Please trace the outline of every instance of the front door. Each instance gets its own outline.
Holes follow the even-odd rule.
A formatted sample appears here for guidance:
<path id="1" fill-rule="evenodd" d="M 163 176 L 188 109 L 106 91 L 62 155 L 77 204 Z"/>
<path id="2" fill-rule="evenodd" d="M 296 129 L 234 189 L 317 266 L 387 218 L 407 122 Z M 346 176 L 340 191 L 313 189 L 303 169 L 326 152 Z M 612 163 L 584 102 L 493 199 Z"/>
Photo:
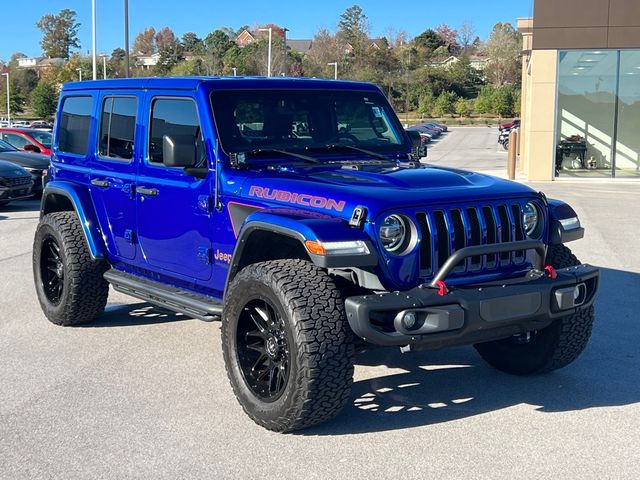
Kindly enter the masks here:
<path id="1" fill-rule="evenodd" d="M 199 167 L 210 167 L 203 140 L 196 102 L 193 97 L 162 96 L 158 92 L 147 99 L 151 113 L 150 122 L 146 129 L 146 158 L 140 163 L 136 188 L 138 237 L 146 268 L 163 275 L 177 274 L 185 279 L 208 280 L 212 275 L 211 240 L 213 228 L 210 210 L 213 185 L 213 174 L 201 179 L 186 174 L 183 168 L 163 166 L 163 136 L 168 135 L 191 136 L 193 140 Z"/>

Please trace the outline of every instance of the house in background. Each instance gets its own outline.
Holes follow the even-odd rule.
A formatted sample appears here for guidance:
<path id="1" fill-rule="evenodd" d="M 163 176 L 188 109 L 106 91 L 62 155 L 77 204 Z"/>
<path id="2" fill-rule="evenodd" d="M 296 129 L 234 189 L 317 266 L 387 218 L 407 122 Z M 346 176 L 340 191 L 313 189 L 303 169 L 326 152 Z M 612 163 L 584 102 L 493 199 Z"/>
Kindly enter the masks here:
<path id="1" fill-rule="evenodd" d="M 55 66 L 60 66 L 65 64 L 65 59 L 61 58 L 37 57 L 22 57 L 18 59 L 18 68 L 26 68 L 36 70 L 39 74 L 41 70 L 42 71 L 47 70 Z"/>
<path id="2" fill-rule="evenodd" d="M 428 66 L 439 68 L 449 68 L 455 64 L 460 61 L 460 57 L 457 57 L 452 55 L 444 59 L 433 61 L 428 64 Z M 474 55 L 469 57 L 470 65 L 473 68 L 478 71 L 483 71 L 487 65 L 488 59 L 485 57 Z"/>

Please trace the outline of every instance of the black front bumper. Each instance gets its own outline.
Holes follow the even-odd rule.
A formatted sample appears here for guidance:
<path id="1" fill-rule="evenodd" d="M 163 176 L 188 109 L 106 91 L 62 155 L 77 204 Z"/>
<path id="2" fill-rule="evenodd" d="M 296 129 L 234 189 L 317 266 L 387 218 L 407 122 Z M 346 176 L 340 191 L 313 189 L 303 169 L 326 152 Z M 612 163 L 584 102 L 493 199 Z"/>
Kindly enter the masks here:
<path id="1" fill-rule="evenodd" d="M 407 346 L 431 349 L 489 341 L 544 328 L 557 318 L 572 314 L 578 309 L 587 308 L 593 303 L 598 286 L 599 270 L 586 264 L 557 271 L 557 277 L 552 279 L 542 272 L 534 270 L 525 277 L 511 280 L 456 287 L 444 295 L 427 284 L 408 291 L 349 297 L 345 302 L 347 318 L 352 329 L 356 334 L 369 343 L 386 346 Z M 406 314 L 413 314 L 414 326 L 406 328 L 408 324 L 404 321 Z"/>
<path id="2" fill-rule="evenodd" d="M 8 187 L 4 186 L 0 186 L 0 201 L 11 200 L 11 201 L 30 198 L 33 196 L 33 182 L 28 184 Z"/>

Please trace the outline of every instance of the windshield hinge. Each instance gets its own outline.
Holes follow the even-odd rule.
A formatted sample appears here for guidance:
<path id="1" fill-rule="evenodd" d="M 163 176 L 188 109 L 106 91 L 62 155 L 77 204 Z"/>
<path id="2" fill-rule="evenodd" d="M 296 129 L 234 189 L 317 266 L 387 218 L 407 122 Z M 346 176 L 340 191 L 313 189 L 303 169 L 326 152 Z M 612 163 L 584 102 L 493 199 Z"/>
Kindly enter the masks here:
<path id="1" fill-rule="evenodd" d="M 367 215 L 367 211 L 366 207 L 362 206 L 357 206 L 354 210 L 351 218 L 348 224 L 353 227 L 361 228 L 364 224 L 366 220 Z"/>

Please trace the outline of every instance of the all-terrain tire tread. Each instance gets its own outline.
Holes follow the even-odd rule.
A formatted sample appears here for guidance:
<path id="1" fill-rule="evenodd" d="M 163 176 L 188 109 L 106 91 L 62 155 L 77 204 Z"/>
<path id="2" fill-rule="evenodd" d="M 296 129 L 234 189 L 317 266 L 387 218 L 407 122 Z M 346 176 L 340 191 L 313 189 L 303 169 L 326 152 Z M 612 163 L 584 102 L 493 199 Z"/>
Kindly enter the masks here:
<path id="1" fill-rule="evenodd" d="M 51 322 L 64 326 L 72 326 L 91 322 L 102 314 L 107 302 L 109 286 L 103 275 L 109 266 L 103 261 L 95 260 L 91 257 L 80 222 L 75 212 L 71 211 L 51 213 L 43 216 L 39 224 L 33 252 L 34 268 L 39 268 L 36 249 L 40 248 L 42 241 L 39 234 L 40 229 L 46 225 L 58 233 L 62 241 L 62 248 L 66 258 L 64 288 L 69 289 L 69 294 L 64 305 L 54 314 L 46 303 L 46 299 L 40 298 L 43 309 Z"/>
<path id="2" fill-rule="evenodd" d="M 354 345 L 352 338 L 353 334 L 347 322 L 341 294 L 328 274 L 307 261 L 295 259 L 284 259 L 253 264 L 245 268 L 237 275 L 229 289 L 228 299 L 232 299 L 234 290 L 246 280 L 257 280 L 269 285 L 275 291 L 280 291 L 293 318 L 299 372 L 292 396 L 296 399 L 287 410 L 277 420 L 267 421 L 255 416 L 242 405 L 245 412 L 258 424 L 273 431 L 288 432 L 305 428 L 324 422 L 336 416 L 349 401 L 354 369 L 353 365 Z M 235 394 L 239 400 L 229 367 L 229 360 L 225 354 L 225 366 Z M 223 328 L 223 343 L 229 341 Z"/>

